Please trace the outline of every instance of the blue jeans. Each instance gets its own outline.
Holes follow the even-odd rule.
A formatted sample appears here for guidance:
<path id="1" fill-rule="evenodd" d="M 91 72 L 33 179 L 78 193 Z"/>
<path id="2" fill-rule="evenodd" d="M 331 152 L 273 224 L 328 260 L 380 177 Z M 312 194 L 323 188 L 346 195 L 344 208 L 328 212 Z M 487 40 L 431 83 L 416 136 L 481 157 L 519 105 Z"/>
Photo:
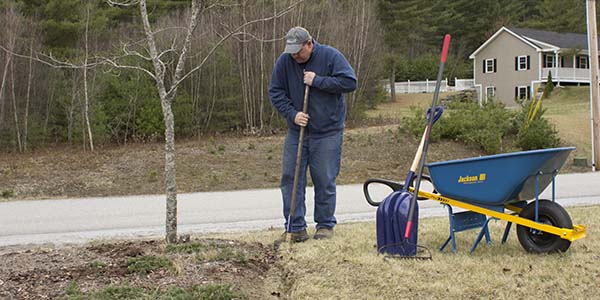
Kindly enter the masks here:
<path id="1" fill-rule="evenodd" d="M 305 135 L 302 152 L 296 202 L 291 231 L 296 232 L 306 229 L 305 216 L 306 212 L 305 197 L 305 190 L 307 183 L 307 168 L 309 169 L 314 188 L 315 202 L 314 220 L 317 228 L 333 228 L 337 222 L 334 215 L 336 204 L 336 179 L 340 170 L 343 134 L 341 130 L 332 135 L 321 137 L 316 137 Z M 288 228 L 288 220 L 291 203 L 294 175 L 295 171 L 299 136 L 299 132 L 288 130 L 285 140 L 283 155 L 281 186 L 283 201 L 283 211 L 286 229 Z"/>

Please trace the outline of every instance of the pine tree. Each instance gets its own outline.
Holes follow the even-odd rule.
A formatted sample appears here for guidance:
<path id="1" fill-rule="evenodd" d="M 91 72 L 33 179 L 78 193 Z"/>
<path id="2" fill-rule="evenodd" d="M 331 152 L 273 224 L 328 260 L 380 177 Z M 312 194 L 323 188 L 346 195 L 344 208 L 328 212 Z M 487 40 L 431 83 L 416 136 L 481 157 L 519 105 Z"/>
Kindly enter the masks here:
<path id="1" fill-rule="evenodd" d="M 545 30 L 560 32 L 575 32 L 582 33 L 586 32 L 586 2 L 578 0 L 565 0 L 561 1 L 549 0 L 542 0 L 538 5 L 539 15 L 524 24 L 529 27 L 533 27 Z"/>

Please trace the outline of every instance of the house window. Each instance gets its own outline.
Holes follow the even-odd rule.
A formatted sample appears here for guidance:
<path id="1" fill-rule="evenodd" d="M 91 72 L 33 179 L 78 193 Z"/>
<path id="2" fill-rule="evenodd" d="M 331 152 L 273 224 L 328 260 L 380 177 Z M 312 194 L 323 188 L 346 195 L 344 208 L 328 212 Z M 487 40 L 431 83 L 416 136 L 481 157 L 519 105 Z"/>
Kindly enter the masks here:
<path id="1" fill-rule="evenodd" d="M 557 65 L 555 65 L 556 60 L 555 59 L 555 55 L 546 54 L 545 56 L 544 67 L 547 68 L 553 68 Z"/>
<path id="2" fill-rule="evenodd" d="M 495 92 L 496 90 L 495 86 L 487 86 L 486 89 L 486 99 L 490 99 L 494 97 L 495 96 Z"/>
<path id="3" fill-rule="evenodd" d="M 517 57 L 518 61 L 517 66 L 517 70 L 526 70 L 530 68 L 528 68 L 529 64 L 528 56 L 519 56 Z"/>
<path id="4" fill-rule="evenodd" d="M 515 88 L 515 97 L 518 99 L 528 99 L 529 89 L 527 86 L 519 86 Z"/>
<path id="5" fill-rule="evenodd" d="M 495 73 L 496 71 L 496 59 L 485 59 L 484 61 L 483 72 L 486 73 Z"/>
<path id="6" fill-rule="evenodd" d="M 586 69 L 588 68 L 588 57 L 586 56 L 578 56 L 577 59 L 578 59 L 577 64 L 577 68 Z"/>

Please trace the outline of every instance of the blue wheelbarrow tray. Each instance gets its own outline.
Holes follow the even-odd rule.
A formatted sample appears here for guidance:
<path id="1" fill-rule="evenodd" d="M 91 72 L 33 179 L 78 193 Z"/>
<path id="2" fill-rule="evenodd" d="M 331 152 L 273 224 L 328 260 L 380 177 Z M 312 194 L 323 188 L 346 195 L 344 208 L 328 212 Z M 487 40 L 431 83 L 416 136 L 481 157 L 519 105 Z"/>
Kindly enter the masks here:
<path id="1" fill-rule="evenodd" d="M 539 253 L 564 252 L 569 248 L 570 242 L 586 236 L 586 226 L 573 224 L 567 212 L 555 201 L 554 178 L 574 147 L 563 147 L 510 153 L 427 164 L 433 185 L 438 193 L 431 193 L 423 191 L 418 192 L 419 197 L 432 200 L 488 216 L 483 228 L 491 218 L 508 221 L 502 242 L 505 242 L 511 223 L 517 224 L 517 233 L 520 243 L 527 251 Z M 553 183 L 552 201 L 539 199 L 539 195 L 551 183 Z M 480 233 L 471 251 L 473 251 L 481 237 Z M 513 213 L 504 213 L 506 208 Z"/>
<path id="2" fill-rule="evenodd" d="M 552 182 L 554 177 L 563 164 L 574 147 L 555 148 L 517 152 L 432 163 L 427 165 L 435 189 L 443 196 L 467 203 L 495 210 L 503 209 L 505 205 L 517 202 L 534 199 Z"/>

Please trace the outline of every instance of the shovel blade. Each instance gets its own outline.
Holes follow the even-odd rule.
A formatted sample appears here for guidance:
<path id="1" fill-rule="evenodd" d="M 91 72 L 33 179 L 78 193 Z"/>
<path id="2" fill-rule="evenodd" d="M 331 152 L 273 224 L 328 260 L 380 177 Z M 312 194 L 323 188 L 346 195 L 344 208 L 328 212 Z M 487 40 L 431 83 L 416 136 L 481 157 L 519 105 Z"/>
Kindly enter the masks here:
<path id="1" fill-rule="evenodd" d="M 413 216 L 413 228 L 408 240 L 404 239 L 404 235 L 408 220 L 409 210 L 412 194 L 406 192 L 394 192 L 386 197 L 378 208 L 376 217 L 377 233 L 377 243 L 378 251 L 383 254 L 387 254 L 405 256 L 414 256 L 417 252 L 418 224 L 418 206 L 415 207 L 415 212 Z"/>

